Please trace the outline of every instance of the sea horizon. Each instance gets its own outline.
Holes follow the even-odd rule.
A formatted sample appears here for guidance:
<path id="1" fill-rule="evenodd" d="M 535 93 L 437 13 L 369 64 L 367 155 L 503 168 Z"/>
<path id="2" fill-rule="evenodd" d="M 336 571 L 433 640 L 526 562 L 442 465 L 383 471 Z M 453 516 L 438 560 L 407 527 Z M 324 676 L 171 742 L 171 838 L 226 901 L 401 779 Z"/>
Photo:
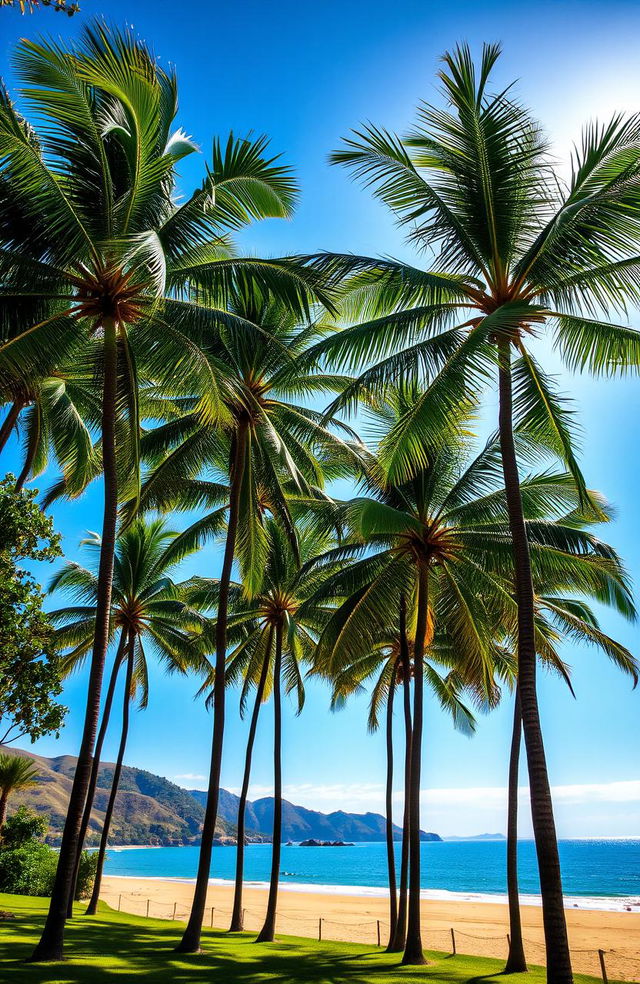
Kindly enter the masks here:
<path id="1" fill-rule="evenodd" d="M 565 907 L 608 911 L 640 911 L 640 838 L 566 838 L 559 842 L 565 889 Z M 282 845 L 280 886 L 285 891 L 309 893 L 381 897 L 387 893 L 386 848 L 385 842 L 373 841 L 342 847 L 303 847 Z M 435 900 L 506 903 L 506 840 L 469 840 L 422 842 L 422 898 Z M 120 845 L 109 849 L 104 874 L 134 879 L 147 878 L 188 883 L 194 882 L 199 847 L 193 846 Z M 520 840 L 519 872 L 522 905 L 541 905 L 535 862 L 535 846 L 532 840 Z M 271 844 L 247 844 L 245 851 L 245 886 L 267 889 Z M 214 846 L 210 881 L 211 885 L 233 885 L 236 846 Z M 396 861 L 399 862 L 400 843 L 396 843 Z"/>

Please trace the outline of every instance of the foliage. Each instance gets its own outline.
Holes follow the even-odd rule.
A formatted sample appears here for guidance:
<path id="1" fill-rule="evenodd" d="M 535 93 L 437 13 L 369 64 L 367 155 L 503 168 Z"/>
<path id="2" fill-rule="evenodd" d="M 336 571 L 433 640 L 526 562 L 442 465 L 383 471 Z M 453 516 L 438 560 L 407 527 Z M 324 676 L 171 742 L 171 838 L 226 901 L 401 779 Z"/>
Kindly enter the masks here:
<path id="1" fill-rule="evenodd" d="M 48 827 L 46 818 L 21 805 L 6 823 L 0 850 L 0 890 L 21 895 L 50 896 L 59 853 L 48 845 L 42 842 Z M 97 857 L 93 852 L 84 851 L 81 859 L 76 898 L 82 898 L 89 894 L 94 881 Z"/>
<path id="2" fill-rule="evenodd" d="M 42 607 L 43 597 L 40 587 L 32 576 L 19 565 L 23 561 L 51 561 L 60 554 L 60 539 L 53 529 L 52 520 L 42 512 L 35 501 L 36 491 L 15 492 L 13 476 L 9 475 L 0 484 L 0 742 L 13 741 L 28 734 L 32 741 L 45 734 L 59 731 L 67 709 L 54 700 L 61 691 L 59 661 L 54 647 L 50 622 Z"/>
<path id="3" fill-rule="evenodd" d="M 18 7 L 22 13 L 28 12 L 33 13 L 39 6 L 52 7 L 55 12 L 65 12 L 68 16 L 72 16 L 80 11 L 80 4 L 76 2 L 67 3 L 67 0 L 0 0 L 0 7 Z"/>
<path id="4" fill-rule="evenodd" d="M 47 819 L 24 806 L 20 806 L 7 821 L 3 830 L 2 845 L 3 849 L 15 849 L 22 846 L 30 840 L 43 838 L 47 830 Z"/>
<path id="5" fill-rule="evenodd" d="M 0 886 L 2 890 L 21 895 L 47 896 L 51 894 L 57 863 L 58 853 L 51 847 L 35 839 L 32 839 L 13 849 L 0 848 Z"/>

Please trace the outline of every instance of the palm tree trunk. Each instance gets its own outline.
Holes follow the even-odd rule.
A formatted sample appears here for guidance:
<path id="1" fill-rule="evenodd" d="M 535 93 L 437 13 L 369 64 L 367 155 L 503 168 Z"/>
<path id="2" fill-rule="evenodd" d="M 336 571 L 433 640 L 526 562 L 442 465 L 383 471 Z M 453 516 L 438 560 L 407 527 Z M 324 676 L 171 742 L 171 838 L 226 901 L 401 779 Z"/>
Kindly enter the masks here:
<path id="1" fill-rule="evenodd" d="M 103 870 L 113 813 L 120 780 L 128 736 L 132 681 L 136 638 L 132 631 L 128 639 L 127 669 L 123 695 L 122 726 L 120 743 L 107 807 L 100 841 L 96 871 L 92 894 L 85 915 L 95 915 L 99 899 Z"/>
<path id="2" fill-rule="evenodd" d="M 406 940 L 407 903 L 409 860 L 409 814 L 411 775 L 411 753 L 412 731 L 410 682 L 411 671 L 406 629 L 406 604 L 404 596 L 401 601 L 400 618 L 400 646 L 401 664 L 403 668 L 403 693 L 405 736 L 404 791 L 403 823 L 400 874 L 400 886 L 397 924 L 395 937 L 390 948 L 390 952 L 403 952 Z"/>
<path id="3" fill-rule="evenodd" d="M 12 404 L 0 428 L 0 453 L 2 452 L 13 430 L 17 423 L 19 415 L 24 405 L 22 401 L 16 400 Z"/>
<path id="4" fill-rule="evenodd" d="M 518 606 L 518 686 L 528 767 L 533 826 L 540 878 L 547 963 L 547 981 L 551 984 L 571 984 L 573 979 L 565 916 L 561 874 L 552 800 L 537 700 L 534 596 L 527 534 L 523 511 L 517 462 L 513 435 L 511 357 L 509 339 L 499 342 L 499 427 L 505 489 L 513 548 L 516 598 Z"/>
<path id="5" fill-rule="evenodd" d="M 282 737 L 281 678 L 282 646 L 283 626 L 280 620 L 276 627 L 273 693 L 274 707 L 274 813 L 272 843 L 272 859 L 269 894 L 265 922 L 255 942 L 273 942 L 275 934 L 282 834 L 282 766 L 281 759 Z"/>
<path id="6" fill-rule="evenodd" d="M 238 807 L 237 830 L 237 847 L 235 881 L 233 910 L 229 932 L 238 932 L 243 930 L 243 910 L 242 906 L 243 886 L 245 826 L 246 806 L 250 779 L 253 750 L 259 714 L 264 694 L 269 665 L 271 650 L 272 630 L 269 630 L 266 652 L 256 693 L 247 742 L 242 788 Z"/>
<path id="7" fill-rule="evenodd" d="M 118 503 L 115 436 L 117 373 L 117 340 L 115 323 L 110 319 L 104 322 L 104 375 L 102 405 L 102 457 L 104 477 L 104 509 L 97 590 L 96 621 L 83 733 L 68 807 L 48 914 L 40 940 L 31 957 L 32 961 L 53 961 L 63 959 L 64 932 L 68 903 L 73 886 L 73 877 L 80 829 L 92 764 L 92 758 L 100 711 L 102 679 L 108 645 L 114 556 Z"/>
<path id="8" fill-rule="evenodd" d="M 216 633 L 216 653 L 213 698 L 214 721 L 208 790 L 195 890 L 188 924 L 176 951 L 190 953 L 199 952 L 202 926 L 204 915 L 218 807 L 224 731 L 225 697 L 225 672 L 228 601 L 238 522 L 240 497 L 247 450 L 248 425 L 243 423 L 237 429 L 230 472 L 231 481 L 228 526 L 222 570 L 220 579 Z"/>
<path id="9" fill-rule="evenodd" d="M 37 424 L 36 433 L 32 435 L 29 441 L 23 467 L 16 482 L 15 489 L 16 492 L 21 491 L 31 472 L 36 456 L 41 433 L 41 410 L 40 406 L 36 404 L 33 408 L 33 412 L 37 415 Z"/>
<path id="10" fill-rule="evenodd" d="M 5 821 L 6 817 L 7 804 L 8 800 L 8 790 L 1 793 L 0 798 L 0 839 L 1 839 Z"/>
<path id="11" fill-rule="evenodd" d="M 411 754 L 411 775 L 409 805 L 409 891 L 407 933 L 404 953 L 402 963 L 406 965 L 420 965 L 426 963 L 422 947 L 420 915 L 420 802 L 421 756 L 423 721 L 423 702 L 424 652 L 428 613 L 428 568 L 425 563 L 421 563 L 418 570 L 418 592 L 416 633 L 414 657 L 414 703 Z"/>
<path id="12" fill-rule="evenodd" d="M 390 926 L 387 950 L 390 951 L 397 929 L 398 910 L 393 829 L 392 803 L 393 783 L 393 707 L 396 681 L 397 661 L 394 661 L 387 702 L 386 733 L 386 788 L 385 792 L 387 861 L 389 890 L 389 914 Z"/>
<path id="13" fill-rule="evenodd" d="M 514 705 L 514 715 L 509 766 L 508 792 L 507 847 L 507 879 L 510 931 L 510 944 L 505 973 L 527 972 L 527 968 L 523 942 L 519 898 L 518 871 L 518 794 L 519 766 L 522 724 L 519 697 L 516 689 Z"/>
<path id="14" fill-rule="evenodd" d="M 78 876 L 82 853 L 91 816 L 97 783 L 103 746 L 109 722 L 118 674 L 121 666 L 127 639 L 126 628 L 122 628 L 107 691 L 100 727 L 95 746 L 90 777 L 78 841 L 78 845 L 75 863 L 72 890 L 69 897 L 67 916 L 72 918 Z"/>
<path id="15" fill-rule="evenodd" d="M 131 680 L 133 676 L 133 668 L 136 640 L 135 634 L 131 632 L 128 639 L 127 670 L 122 698 L 122 729 L 116 764 L 111 782 L 111 789 L 104 818 L 98 851 L 98 862 L 96 866 L 96 875 L 91 895 L 85 916 L 95 916 L 100 896 L 100 888 L 102 884 L 102 872 L 109 842 L 109 833 L 122 773 L 122 765 L 129 735 L 129 712 L 131 704 Z"/>

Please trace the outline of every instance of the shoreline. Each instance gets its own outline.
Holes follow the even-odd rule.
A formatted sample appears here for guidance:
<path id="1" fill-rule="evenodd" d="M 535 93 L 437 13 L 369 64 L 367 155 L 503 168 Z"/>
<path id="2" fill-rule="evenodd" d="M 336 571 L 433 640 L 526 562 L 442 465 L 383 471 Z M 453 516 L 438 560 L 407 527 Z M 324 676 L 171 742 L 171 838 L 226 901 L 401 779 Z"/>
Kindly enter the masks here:
<path id="1" fill-rule="evenodd" d="M 281 880 L 278 888 L 282 891 L 306 895 L 337 896 L 358 899 L 385 899 L 389 896 L 386 887 L 288 882 Z M 616 896 L 587 896 L 565 895 L 565 911 L 609 912 L 630 915 L 640 915 L 640 897 Z M 497 905 L 506 906 L 508 901 L 505 893 L 456 892 L 443 889 L 421 889 L 421 899 L 425 902 L 439 902 L 469 905 Z M 104 875 L 105 878 L 124 881 L 195 885 L 195 878 L 159 875 Z M 520 893 L 520 900 L 523 907 L 540 908 L 542 903 L 540 895 L 527 895 Z M 209 878 L 209 887 L 232 890 L 234 881 L 218 878 Z M 269 883 L 258 881 L 244 881 L 245 889 L 268 892 Z"/>

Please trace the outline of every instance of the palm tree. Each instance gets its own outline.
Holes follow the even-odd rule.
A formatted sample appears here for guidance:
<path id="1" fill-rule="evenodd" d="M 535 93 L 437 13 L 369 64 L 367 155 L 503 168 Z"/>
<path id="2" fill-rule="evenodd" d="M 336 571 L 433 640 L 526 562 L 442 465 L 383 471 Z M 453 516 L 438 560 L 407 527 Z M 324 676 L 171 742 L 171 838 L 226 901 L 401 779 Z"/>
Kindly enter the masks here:
<path id="1" fill-rule="evenodd" d="M 250 777 L 251 759 L 260 706 L 272 691 L 274 706 L 274 810 L 270 885 L 265 922 L 257 938 L 258 942 L 273 941 L 275 932 L 282 832 L 282 684 L 287 694 L 295 694 L 298 714 L 302 710 L 305 693 L 301 666 L 311 664 L 318 636 L 328 616 L 327 607 L 313 603 L 313 595 L 325 573 L 308 569 L 316 551 L 327 539 L 319 538 L 316 529 L 306 529 L 298 523 L 295 545 L 274 517 L 265 520 L 264 531 L 267 538 L 268 550 L 260 591 L 252 597 L 238 584 L 233 585 L 234 604 L 228 627 L 236 633 L 242 631 L 243 636 L 230 655 L 226 671 L 226 682 L 232 684 L 244 676 L 241 703 L 245 702 L 252 683 L 257 686 L 254 708 L 250 727 L 238 820 L 238 845 L 234 905 L 230 931 L 242 930 L 242 889 L 244 833 L 244 813 Z M 198 609 L 219 608 L 221 582 L 195 578 L 188 598 Z M 216 666 L 203 687 L 208 688 L 215 680 Z"/>
<path id="2" fill-rule="evenodd" d="M 450 651 L 464 657 L 465 674 L 492 700 L 495 630 L 490 610 L 515 612 L 517 604 L 502 582 L 511 564 L 506 492 L 499 484 L 502 468 L 499 440 L 493 438 L 474 460 L 465 465 L 466 442 L 459 429 L 466 415 L 462 406 L 457 422 L 451 413 L 440 441 L 425 448 L 427 464 L 405 483 L 393 485 L 381 464 L 374 464 L 364 485 L 376 496 L 359 498 L 344 506 L 345 520 L 356 536 L 327 557 L 352 556 L 356 561 L 328 579 L 322 590 L 348 599 L 331 619 L 320 641 L 328 666 L 357 656 L 363 648 L 376 646 L 380 626 L 395 616 L 401 594 L 411 601 L 410 609 L 414 614 L 414 693 L 410 811 L 410 885 L 408 929 L 404 960 L 421 962 L 419 802 L 424 668 L 424 655 L 438 634 L 446 634 Z M 521 494 L 537 566 L 548 573 L 565 564 L 575 578 L 576 553 L 584 566 L 580 583 L 588 583 L 587 573 L 603 578 L 625 605 L 624 591 L 609 572 L 610 549 L 579 527 L 581 494 L 570 474 L 547 471 L 522 478 Z M 383 442 L 412 406 L 423 401 L 420 388 L 408 383 L 387 389 L 379 402 L 377 426 Z M 533 442 L 527 433 L 517 439 L 524 449 Z M 549 517 L 562 518 L 571 509 L 567 521 L 550 524 Z M 604 506 L 590 493 L 590 499 L 605 516 Z"/>
<path id="3" fill-rule="evenodd" d="M 549 981 L 568 984 L 572 978 L 553 810 L 537 701 L 533 590 L 513 431 L 517 422 L 550 441 L 565 459 L 586 499 L 586 490 L 575 459 L 572 414 L 527 345 L 534 334 L 549 328 L 568 367 L 604 375 L 640 363 L 640 335 L 629 327 L 604 320 L 640 299 L 640 117 L 614 117 L 607 125 L 590 124 L 573 158 L 571 180 L 565 184 L 554 171 L 541 130 L 508 89 L 490 91 L 491 74 L 501 49 L 485 44 L 478 71 L 465 44 L 446 56 L 440 74 L 446 106 L 421 105 L 417 126 L 405 139 L 370 125 L 353 134 L 333 160 L 351 168 L 410 230 L 409 240 L 437 256 L 433 268 L 427 271 L 400 262 L 339 255 L 316 258 L 315 266 L 347 283 L 346 315 L 360 322 L 314 350 L 337 366 L 368 365 L 354 385 L 333 406 L 351 406 L 362 388 L 371 389 L 401 373 L 415 372 L 429 383 L 424 395 L 388 435 L 381 452 L 393 480 L 405 480 L 416 461 L 423 462 L 430 436 L 462 398 L 476 399 L 497 368 L 499 384 L 499 427 L 515 567 L 514 582 L 519 609 L 518 682 L 530 779 L 534 831 L 540 874 Z"/>
<path id="4" fill-rule="evenodd" d="M 410 681 L 414 674 L 412 655 L 415 643 L 407 630 L 406 600 L 401 594 L 397 625 L 389 627 L 373 650 L 364 652 L 359 658 L 342 666 L 338 660 L 334 661 L 332 708 L 342 707 L 349 694 L 362 691 L 367 683 L 376 675 L 371 691 L 368 719 L 368 728 L 372 733 L 378 729 L 381 708 L 386 704 L 386 773 L 385 798 L 387 862 L 390 894 L 390 927 L 387 952 L 400 952 L 404 950 L 406 938 L 409 826 L 409 806 L 411 775 L 411 753 L 412 733 L 410 695 Z M 404 764 L 404 808 L 399 903 L 396 889 L 396 874 L 392 812 L 393 770 L 393 712 L 395 691 L 402 688 L 405 735 Z M 464 733 L 471 734 L 475 728 L 474 717 L 462 701 L 461 692 L 463 681 L 452 669 L 443 677 L 438 666 L 432 661 L 426 661 L 424 670 L 427 682 L 439 701 L 441 707 L 452 714 L 455 726 Z M 430 648 L 436 659 L 440 656 L 435 638 Z"/>
<path id="5" fill-rule="evenodd" d="M 52 453 L 65 478 L 69 491 L 81 491 L 93 473 L 99 472 L 99 452 L 92 445 L 91 428 L 99 425 L 100 405 L 91 380 L 82 380 L 70 370 L 64 369 L 35 385 L 19 411 L 14 403 L 10 408 L 0 431 L 0 453 L 9 436 L 9 431 L 15 424 L 16 430 L 24 432 L 21 451 L 22 465 L 16 483 L 16 489 L 20 490 L 28 479 L 45 473 Z"/>
<path id="6" fill-rule="evenodd" d="M 148 664 L 150 655 L 170 672 L 185 673 L 198 654 L 191 634 L 203 627 L 204 620 L 184 598 L 185 588 L 171 578 L 172 572 L 185 556 L 184 551 L 175 547 L 176 534 L 160 519 L 148 521 L 138 518 L 120 534 L 116 542 L 111 609 L 111 635 L 119 638 L 95 751 L 79 841 L 75 877 L 90 819 L 100 766 L 100 756 L 109 721 L 117 676 L 122 665 L 126 665 L 126 680 L 123 692 L 123 720 L 120 744 L 100 841 L 95 881 L 87 914 L 95 914 L 100 891 L 103 867 L 128 734 L 130 702 L 138 689 L 141 707 L 146 707 L 148 700 Z M 71 650 L 65 658 L 64 669 L 67 674 L 84 665 L 92 641 L 98 605 L 98 570 L 84 568 L 75 563 L 67 563 L 52 579 L 49 591 L 64 590 L 79 604 L 69 605 L 50 614 L 51 621 L 57 626 L 56 639 L 59 647 Z M 84 542 L 99 558 L 101 541 L 95 537 Z"/>
<path id="7" fill-rule="evenodd" d="M 32 759 L 0 752 L 0 838 L 1 838 L 6 816 L 7 802 L 11 794 L 36 784 L 39 771 Z"/>
<path id="8" fill-rule="evenodd" d="M 584 599 L 564 597 L 550 592 L 535 597 L 538 630 L 547 641 L 542 654 L 546 665 L 559 669 L 571 688 L 571 684 L 556 648 L 559 641 L 569 640 L 598 648 L 633 680 L 634 688 L 638 681 L 638 662 L 628 650 L 603 632 L 593 611 Z M 509 906 L 509 951 L 505 973 L 526 972 L 527 968 L 521 924 L 518 881 L 518 781 L 522 725 L 518 691 L 514 688 L 514 712 L 509 761 L 507 831 L 507 882 Z M 635 613 L 632 597 L 627 597 L 625 606 L 616 606 L 624 617 L 633 618 Z M 625 585 L 624 572 L 620 566 L 620 584 Z M 615 603 L 615 598 L 608 599 Z"/>
<path id="9" fill-rule="evenodd" d="M 238 281 L 286 296 L 292 307 L 307 311 L 310 278 L 292 262 L 235 258 L 227 233 L 263 216 L 288 216 L 297 193 L 289 170 L 267 157 L 265 139 L 214 142 L 212 161 L 202 186 L 179 206 L 174 199 L 177 163 L 196 148 L 181 130 L 171 132 L 178 102 L 175 76 L 163 70 L 135 36 L 96 24 L 85 27 L 80 40 L 67 49 L 52 43 L 22 40 L 15 53 L 16 70 L 23 84 L 22 95 L 43 125 L 39 134 L 17 111 L 5 90 L 0 93 L 0 224 L 13 209 L 28 218 L 5 243 L 0 258 L 0 307 L 22 321 L 21 329 L 0 346 L 0 387 L 3 392 L 28 390 L 70 361 L 83 366 L 100 385 L 100 429 L 104 495 L 99 600 L 84 729 L 47 921 L 34 960 L 62 958 L 65 919 L 97 725 L 106 651 L 118 502 L 129 483 L 136 488 L 139 428 L 138 379 L 147 378 L 175 393 L 195 395 L 199 415 L 209 424 L 225 417 L 218 377 L 191 336 L 223 321 L 240 329 L 242 322 L 227 312 L 224 301 Z M 211 298 L 208 307 L 193 304 L 194 294 L 205 289 Z"/>
<path id="10" fill-rule="evenodd" d="M 230 309 L 245 327 L 241 332 L 224 325 L 201 340 L 203 350 L 229 383 L 224 399 L 230 422 L 224 430 L 205 425 L 193 411 L 153 431 L 141 442 L 142 452 L 156 466 L 141 491 L 141 504 L 148 508 L 192 510 L 210 508 L 179 537 L 180 544 L 199 545 L 223 532 L 226 518 L 225 547 L 216 608 L 216 658 L 212 700 L 214 719 L 209 785 L 194 898 L 190 918 L 178 950 L 193 953 L 199 948 L 217 811 L 224 726 L 226 642 L 229 600 L 233 562 L 238 558 L 245 592 L 251 597 L 259 590 L 270 548 L 263 515 L 274 515 L 294 545 L 296 537 L 287 495 L 292 491 L 317 496 L 325 480 L 352 472 L 359 454 L 352 430 L 342 425 L 345 441 L 321 423 L 321 414 L 296 403 L 299 396 L 338 390 L 349 382 L 348 378 L 297 369 L 296 359 L 321 330 L 315 323 L 303 325 L 290 304 L 267 299 L 249 284 L 245 292 L 238 292 Z"/>

